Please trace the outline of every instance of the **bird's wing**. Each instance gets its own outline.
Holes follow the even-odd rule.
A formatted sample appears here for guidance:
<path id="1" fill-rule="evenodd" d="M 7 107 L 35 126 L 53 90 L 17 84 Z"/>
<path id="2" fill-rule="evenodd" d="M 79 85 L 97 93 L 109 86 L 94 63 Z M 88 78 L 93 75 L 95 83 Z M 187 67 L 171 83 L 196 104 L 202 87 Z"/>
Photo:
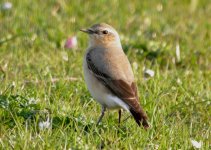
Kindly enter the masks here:
<path id="1" fill-rule="evenodd" d="M 140 125 L 139 120 L 141 121 L 142 120 L 146 122 L 144 126 L 148 126 L 147 121 L 146 123 L 147 118 L 146 114 L 141 107 L 139 103 L 138 98 L 137 88 L 135 82 L 131 82 L 131 84 L 129 84 L 122 78 L 123 79 L 119 78 L 119 79 L 114 77 L 113 72 L 117 73 L 108 68 L 111 68 L 110 63 L 107 62 L 109 61 L 104 61 L 103 60 L 103 58 L 98 58 L 96 62 L 96 56 L 91 55 L 94 51 L 95 50 L 91 50 L 87 53 L 86 57 L 86 61 L 88 66 L 88 68 L 98 80 L 108 88 L 111 92 L 122 100 L 129 106 L 130 110 L 130 111 L 134 117 L 136 119 L 134 115 L 136 115 L 136 117 L 142 117 L 137 119 L 140 119 L 135 121 Z M 103 61 L 103 62 L 104 68 L 100 67 L 99 66 L 100 61 Z M 121 64 L 119 63 L 115 64 L 113 64 L 113 68 L 116 65 Z M 120 58 L 122 62 L 123 60 L 124 62 L 124 58 Z M 119 74 L 119 76 L 123 76 L 121 75 Z M 129 61 L 128 64 L 129 66 Z"/>

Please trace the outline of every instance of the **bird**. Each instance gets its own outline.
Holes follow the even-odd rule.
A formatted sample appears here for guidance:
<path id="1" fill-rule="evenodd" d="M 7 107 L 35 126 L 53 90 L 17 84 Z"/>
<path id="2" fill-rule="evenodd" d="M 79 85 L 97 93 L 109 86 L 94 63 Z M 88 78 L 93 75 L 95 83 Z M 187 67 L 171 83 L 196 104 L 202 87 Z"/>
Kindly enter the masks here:
<path id="1" fill-rule="evenodd" d="M 91 95 L 97 102 L 101 104 L 101 114 L 97 122 L 97 126 L 100 123 L 107 109 L 110 110 L 117 109 L 119 113 L 119 125 L 121 120 L 121 109 L 125 110 L 131 114 L 135 120 L 139 127 L 142 125 L 145 129 L 149 128 L 148 118 L 146 113 L 140 104 L 138 95 L 138 91 L 133 72 L 129 61 L 122 48 L 122 47 L 119 35 L 115 29 L 111 26 L 105 23 L 93 24 L 90 28 L 84 29 L 79 30 L 89 35 L 89 44 L 84 56 L 83 61 L 83 69 L 85 82 L 89 91 Z"/>

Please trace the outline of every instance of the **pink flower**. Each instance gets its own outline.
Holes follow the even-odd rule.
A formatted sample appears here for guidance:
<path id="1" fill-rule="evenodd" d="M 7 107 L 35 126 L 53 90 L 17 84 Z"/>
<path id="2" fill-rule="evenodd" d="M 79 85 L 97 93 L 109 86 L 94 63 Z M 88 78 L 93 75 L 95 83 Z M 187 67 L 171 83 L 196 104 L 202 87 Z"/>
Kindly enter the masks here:
<path id="1" fill-rule="evenodd" d="M 64 47 L 68 49 L 71 49 L 76 47 L 77 45 L 77 40 L 76 36 L 72 36 L 74 37 L 70 37 L 66 40 L 65 45 Z"/>

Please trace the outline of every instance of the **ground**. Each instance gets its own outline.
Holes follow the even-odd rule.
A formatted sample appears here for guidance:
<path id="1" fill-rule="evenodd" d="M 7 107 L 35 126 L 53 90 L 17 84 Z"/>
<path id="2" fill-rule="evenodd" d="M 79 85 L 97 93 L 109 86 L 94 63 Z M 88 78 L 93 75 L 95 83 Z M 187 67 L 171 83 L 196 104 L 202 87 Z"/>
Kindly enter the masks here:
<path id="1" fill-rule="evenodd" d="M 196 140 L 202 149 L 211 149 L 211 45 L 211 3 L 207 0 L 188 0 L 180 1 L 176 0 L 148 1 L 132 0 L 134 1 L 101 0 L 93 2 L 89 1 L 47 0 L 43 1 L 11 0 L 12 8 L 5 8 L 3 0 L 0 4 L 0 118 L 0 149 L 98 149 L 102 148 L 109 149 L 195 149 L 190 140 Z M 107 111 L 100 126 L 96 126 L 96 121 L 100 114 L 100 105 L 93 100 L 86 87 L 83 79 L 82 64 L 83 56 L 88 45 L 88 37 L 84 34 L 79 32 L 79 28 L 85 28 L 99 22 L 105 22 L 113 26 L 119 33 L 124 50 L 132 65 L 139 91 L 140 102 L 148 115 L 151 128 L 147 131 L 137 125 L 132 118 L 126 119 L 130 114 L 124 111 L 122 123 L 118 126 L 118 111 Z M 77 39 L 77 46 L 72 49 L 65 48 L 65 41 L 74 35 Z M 149 69 L 155 72 L 153 77 L 144 78 L 144 72 Z"/>

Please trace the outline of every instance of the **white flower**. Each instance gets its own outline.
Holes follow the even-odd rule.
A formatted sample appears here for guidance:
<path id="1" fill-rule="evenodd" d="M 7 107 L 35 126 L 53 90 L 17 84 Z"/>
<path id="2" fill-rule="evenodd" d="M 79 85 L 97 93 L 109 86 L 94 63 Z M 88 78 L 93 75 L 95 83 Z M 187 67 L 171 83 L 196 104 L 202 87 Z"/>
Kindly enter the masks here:
<path id="1" fill-rule="evenodd" d="M 149 77 L 154 77 L 155 73 L 154 71 L 150 69 L 145 69 L 144 67 L 144 79 L 147 79 Z"/>
<path id="2" fill-rule="evenodd" d="M 2 5 L 3 10 L 8 10 L 12 8 L 12 3 L 10 2 L 7 2 L 3 3 L 3 7 Z"/>
<path id="3" fill-rule="evenodd" d="M 201 149 L 202 143 L 201 141 L 199 142 L 196 141 L 191 139 L 191 142 L 193 146 L 194 147 L 199 149 L 200 147 Z"/>
<path id="4" fill-rule="evenodd" d="M 49 116 L 46 121 L 39 122 L 39 127 L 41 130 L 45 129 L 50 128 L 51 124 Z"/>

